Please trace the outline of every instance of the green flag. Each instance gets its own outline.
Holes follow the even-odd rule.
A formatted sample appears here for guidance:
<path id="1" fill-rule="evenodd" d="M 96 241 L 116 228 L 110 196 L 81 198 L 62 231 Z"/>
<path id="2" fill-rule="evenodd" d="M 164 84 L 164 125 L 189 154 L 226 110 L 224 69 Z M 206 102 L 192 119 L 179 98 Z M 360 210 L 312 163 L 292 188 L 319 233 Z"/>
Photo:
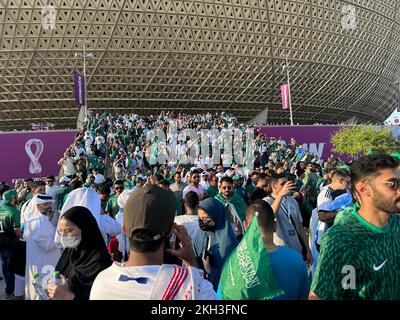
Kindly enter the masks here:
<path id="1" fill-rule="evenodd" d="M 280 287 L 271 266 L 269 259 L 258 225 L 257 217 L 254 217 L 249 228 L 246 232 L 244 237 L 225 263 L 221 274 L 220 283 L 221 293 L 223 300 L 264 300 L 273 299 L 285 293 Z"/>

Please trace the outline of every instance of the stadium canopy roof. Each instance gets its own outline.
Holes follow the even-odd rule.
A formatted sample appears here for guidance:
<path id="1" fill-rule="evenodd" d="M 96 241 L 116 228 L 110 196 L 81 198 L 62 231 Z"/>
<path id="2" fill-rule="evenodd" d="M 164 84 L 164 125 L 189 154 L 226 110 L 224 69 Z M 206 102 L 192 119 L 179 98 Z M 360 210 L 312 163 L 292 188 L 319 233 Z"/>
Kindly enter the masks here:
<path id="1" fill-rule="evenodd" d="M 154 114 L 166 109 L 181 112 L 224 111 L 233 113 L 243 121 L 249 120 L 268 107 L 268 123 L 289 123 L 289 112 L 281 110 L 280 85 L 287 80 L 283 67 L 287 55 L 291 66 L 292 101 L 295 123 L 337 123 L 355 116 L 365 122 L 383 122 L 395 107 L 398 85 L 394 84 L 400 74 L 400 0 L 351 0 L 346 2 L 327 0 L 190 0 L 0 0 L 0 130 L 27 129 L 34 123 L 52 122 L 56 129 L 75 127 L 78 112 L 73 95 L 73 73 L 83 71 L 83 62 L 74 55 L 82 51 L 82 43 L 77 40 L 87 39 L 88 52 L 94 55 L 87 63 L 88 107 L 95 112 L 136 112 L 140 114 Z M 349 22 L 354 29 L 346 29 L 342 23 Z M 350 17 L 355 8 L 355 21 Z"/>

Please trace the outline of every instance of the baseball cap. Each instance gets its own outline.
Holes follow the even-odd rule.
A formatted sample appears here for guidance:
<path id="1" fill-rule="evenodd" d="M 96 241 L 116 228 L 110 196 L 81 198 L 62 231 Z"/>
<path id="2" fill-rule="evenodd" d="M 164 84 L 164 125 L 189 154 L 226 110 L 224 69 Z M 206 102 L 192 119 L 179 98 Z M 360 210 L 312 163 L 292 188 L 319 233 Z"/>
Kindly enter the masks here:
<path id="1" fill-rule="evenodd" d="M 176 209 L 176 201 L 174 195 L 170 192 L 161 188 L 156 185 L 147 185 L 137 190 L 127 199 L 124 209 L 124 218 L 123 223 L 126 234 L 129 238 L 138 241 L 149 241 L 140 237 L 140 231 L 150 231 L 153 240 L 157 240 L 168 235 L 173 227 Z"/>
<path id="2" fill-rule="evenodd" d="M 351 171 L 351 168 L 347 165 L 340 165 L 338 168 L 338 169 L 343 170 Z"/>
<path id="3" fill-rule="evenodd" d="M 400 159 L 400 153 L 396 152 L 394 153 L 392 153 L 391 156 L 398 159 L 399 161 Z"/>
<path id="4" fill-rule="evenodd" d="M 232 177 L 233 181 L 239 181 L 240 179 L 241 178 L 237 175 L 236 175 Z"/>
<path id="5" fill-rule="evenodd" d="M 60 178 L 59 182 L 61 183 L 65 182 L 69 182 L 70 180 L 71 179 L 66 176 L 64 176 Z"/>

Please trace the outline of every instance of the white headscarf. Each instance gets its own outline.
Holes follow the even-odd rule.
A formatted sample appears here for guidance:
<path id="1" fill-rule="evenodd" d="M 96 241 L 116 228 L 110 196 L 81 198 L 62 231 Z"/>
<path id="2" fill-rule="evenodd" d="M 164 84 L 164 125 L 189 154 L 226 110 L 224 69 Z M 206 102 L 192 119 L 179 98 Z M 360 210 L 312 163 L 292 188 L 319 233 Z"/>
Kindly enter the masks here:
<path id="1" fill-rule="evenodd" d="M 117 201 L 118 205 L 120 208 L 120 210 L 124 208 L 126 202 L 131 195 L 136 189 L 126 189 L 128 190 L 124 190 L 119 196 Z"/>
<path id="2" fill-rule="evenodd" d="M 50 200 L 43 200 L 39 198 L 38 197 L 38 196 L 42 196 L 51 197 L 50 195 L 44 194 L 37 194 L 32 198 L 24 209 L 21 213 L 21 224 L 24 224 L 26 220 L 27 221 L 31 219 L 40 218 L 41 214 L 37 207 L 38 204 L 42 204 L 47 203 L 49 202 L 54 203 L 54 199 Z"/>
<path id="3" fill-rule="evenodd" d="M 59 224 L 61 219 L 66 211 L 75 206 L 82 206 L 88 209 L 92 214 L 96 220 L 100 229 L 101 200 L 98 194 L 91 188 L 87 188 L 83 187 L 70 192 L 61 210 L 57 226 L 57 230 L 59 230 Z M 58 232 L 56 232 L 55 237 L 55 243 L 61 247 L 61 240 L 60 236 Z"/>
<path id="4" fill-rule="evenodd" d="M 108 237 L 113 237 L 121 233 L 121 229 L 118 223 L 114 219 L 109 216 L 105 214 L 101 215 L 101 201 L 100 197 L 96 191 L 91 188 L 87 188 L 83 187 L 75 190 L 70 193 L 67 198 L 62 208 L 59 219 L 61 219 L 65 212 L 71 208 L 75 206 L 82 206 L 88 209 L 92 214 L 96 220 L 106 245 L 108 244 Z M 60 243 L 60 239 L 58 233 L 56 233 L 56 243 Z M 58 224 L 57 231 L 59 227 Z"/>
<path id="5" fill-rule="evenodd" d="M 70 192 L 61 210 L 59 219 L 61 219 L 65 212 L 71 208 L 75 206 L 82 206 L 87 208 L 92 214 L 97 221 L 98 221 L 101 214 L 101 201 L 100 197 L 95 190 L 91 188 L 87 188 L 83 187 Z"/>
<path id="6" fill-rule="evenodd" d="M 135 190 L 136 189 L 130 189 L 123 191 L 119 197 L 118 198 L 117 202 L 120 209 L 116 216 L 116 220 L 121 226 L 122 228 L 123 222 L 124 207 L 126 203 L 126 202 Z M 122 231 L 122 233 L 116 236 L 118 241 L 118 249 L 123 255 L 123 259 L 126 260 L 125 253 L 129 252 L 130 248 L 129 246 L 129 242 L 127 236 Z"/>

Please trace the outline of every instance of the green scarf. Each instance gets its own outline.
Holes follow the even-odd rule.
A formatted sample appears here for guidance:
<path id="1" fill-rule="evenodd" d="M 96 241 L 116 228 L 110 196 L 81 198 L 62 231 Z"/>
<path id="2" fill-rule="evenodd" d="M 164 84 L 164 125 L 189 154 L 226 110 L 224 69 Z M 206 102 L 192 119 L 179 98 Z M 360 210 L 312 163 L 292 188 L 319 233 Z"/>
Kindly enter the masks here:
<path id="1" fill-rule="evenodd" d="M 225 206 L 227 205 L 225 204 L 231 203 L 235 208 L 238 215 L 242 222 L 245 220 L 246 212 L 247 209 L 246 204 L 241 196 L 235 191 L 229 201 L 224 198 L 221 192 L 219 193 L 218 194 L 215 198 L 219 201 Z"/>
<path id="2" fill-rule="evenodd" d="M 280 287 L 274 273 L 258 226 L 257 217 L 254 217 L 242 240 L 225 263 L 221 273 L 220 281 L 219 285 L 221 289 L 221 293 L 223 300 L 267 300 L 275 298 L 285 293 Z"/>

